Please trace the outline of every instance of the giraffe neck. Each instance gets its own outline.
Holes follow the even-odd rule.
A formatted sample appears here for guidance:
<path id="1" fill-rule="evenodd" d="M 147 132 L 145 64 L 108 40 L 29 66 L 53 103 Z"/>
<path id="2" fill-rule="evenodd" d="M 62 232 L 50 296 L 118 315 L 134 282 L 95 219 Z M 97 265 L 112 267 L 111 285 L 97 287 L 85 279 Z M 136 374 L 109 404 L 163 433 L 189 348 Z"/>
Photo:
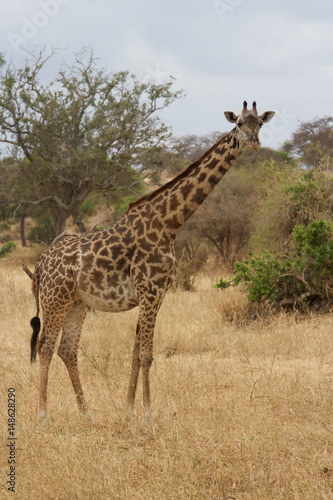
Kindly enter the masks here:
<path id="1" fill-rule="evenodd" d="M 245 144 L 239 135 L 238 129 L 236 126 L 229 134 L 224 137 L 199 159 L 190 165 L 187 169 L 172 180 L 146 197 L 134 202 L 132 206 L 140 205 L 140 202 L 145 199 L 149 200 L 152 206 L 160 215 L 160 222 L 168 231 L 170 235 L 176 237 L 179 231 L 184 224 L 198 208 L 218 183 L 231 167 L 244 149 Z"/>

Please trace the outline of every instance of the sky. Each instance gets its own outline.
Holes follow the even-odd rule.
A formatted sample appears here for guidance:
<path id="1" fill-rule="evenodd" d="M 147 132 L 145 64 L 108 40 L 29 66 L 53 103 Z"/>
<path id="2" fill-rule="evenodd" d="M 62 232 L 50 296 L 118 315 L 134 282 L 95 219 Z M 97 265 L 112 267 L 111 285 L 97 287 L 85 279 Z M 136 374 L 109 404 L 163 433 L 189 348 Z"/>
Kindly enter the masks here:
<path id="1" fill-rule="evenodd" d="M 175 88 L 185 90 L 186 96 L 162 112 L 161 117 L 172 129 L 175 135 L 190 134 L 204 135 L 214 131 L 224 132 L 231 129 L 222 112 L 230 110 L 239 115 L 244 99 L 251 103 L 256 100 L 259 113 L 269 110 L 277 111 L 274 119 L 261 130 L 261 144 L 278 150 L 299 126 L 301 122 L 333 114 L 333 2 L 329 0 L 193 0 L 118 0 L 1 0 L 0 37 L 0 52 L 4 53 L 7 61 L 19 66 L 25 57 L 24 49 L 34 46 L 49 45 L 63 48 L 59 56 L 65 61 L 73 61 L 73 55 L 86 45 L 92 48 L 101 65 L 111 71 L 128 70 L 144 81 L 162 83 L 170 75 L 176 78 Z"/>

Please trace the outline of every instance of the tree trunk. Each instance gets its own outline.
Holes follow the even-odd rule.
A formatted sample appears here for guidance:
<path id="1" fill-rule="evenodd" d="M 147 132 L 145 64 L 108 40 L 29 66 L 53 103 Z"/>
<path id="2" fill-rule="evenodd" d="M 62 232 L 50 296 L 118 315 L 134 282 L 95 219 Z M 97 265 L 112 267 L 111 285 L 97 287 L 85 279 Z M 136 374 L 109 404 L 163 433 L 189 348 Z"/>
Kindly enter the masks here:
<path id="1" fill-rule="evenodd" d="M 66 222 L 69 215 L 66 211 L 65 211 L 53 204 L 50 204 L 49 207 L 50 212 L 55 232 L 56 237 L 66 231 Z"/>
<path id="2" fill-rule="evenodd" d="M 20 232 L 22 247 L 26 247 L 27 246 L 26 242 L 25 231 L 25 220 L 26 216 L 24 210 L 21 214 L 20 221 Z"/>
<path id="3" fill-rule="evenodd" d="M 65 232 L 66 230 L 66 222 L 67 218 L 58 217 L 54 222 L 54 226 L 56 235 L 56 237 Z"/>
<path id="4" fill-rule="evenodd" d="M 77 211 L 72 215 L 73 221 L 78 227 L 81 233 L 85 233 L 86 231 L 86 229 L 83 220 L 83 215 Z"/>

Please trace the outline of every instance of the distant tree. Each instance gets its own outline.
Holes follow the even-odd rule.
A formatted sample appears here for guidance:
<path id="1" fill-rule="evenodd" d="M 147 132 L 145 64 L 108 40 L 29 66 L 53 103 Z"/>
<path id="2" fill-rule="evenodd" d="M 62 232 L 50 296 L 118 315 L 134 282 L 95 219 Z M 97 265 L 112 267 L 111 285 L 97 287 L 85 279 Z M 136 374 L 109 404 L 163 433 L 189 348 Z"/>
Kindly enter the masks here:
<path id="1" fill-rule="evenodd" d="M 243 167 L 239 169 L 231 170 L 220 184 L 216 188 L 210 196 L 189 222 L 188 226 L 184 228 L 185 230 L 198 235 L 215 249 L 221 258 L 224 264 L 229 267 L 233 265 L 236 259 L 246 253 L 247 247 L 251 232 L 251 223 L 254 211 L 256 207 L 258 199 L 257 186 L 257 173 L 251 168 L 247 170 Z"/>
<path id="2" fill-rule="evenodd" d="M 53 82 L 42 84 L 41 73 L 54 54 L 53 49 L 47 56 L 44 49 L 30 53 L 23 66 L 17 69 L 0 58 L 0 64 L 3 68 L 0 77 L 0 142 L 8 145 L 6 161 L 1 162 L 0 169 L 1 188 L 12 203 L 25 206 L 45 204 L 49 210 L 57 236 L 65 230 L 68 217 L 75 213 L 88 194 L 96 190 L 133 190 L 145 178 L 160 168 L 161 146 L 170 135 L 170 130 L 159 118 L 157 113 L 182 95 L 182 91 L 173 90 L 174 80 L 172 76 L 165 84 L 142 83 L 126 71 L 109 74 L 103 69 L 99 69 L 92 51 L 85 49 L 76 55 L 74 63 L 61 69 Z"/>
<path id="3" fill-rule="evenodd" d="M 170 173 L 175 173 L 184 168 L 185 166 L 201 157 L 206 151 L 224 136 L 226 132 L 215 131 L 204 135 L 197 135 L 193 134 L 174 137 L 169 141 L 168 148 L 170 157 L 168 162 L 165 162 L 166 167 Z M 244 167 L 246 168 L 259 166 L 264 161 L 274 160 L 277 163 L 293 162 L 292 159 L 287 151 L 278 151 L 268 148 L 263 147 L 258 151 L 253 151 L 246 149 L 238 159 L 235 164 L 235 168 Z"/>
<path id="4" fill-rule="evenodd" d="M 235 164 L 235 167 L 238 168 L 244 167 L 245 169 L 254 168 L 254 169 L 259 168 L 265 163 L 274 163 L 275 166 L 282 166 L 287 164 L 291 166 L 296 166 L 297 162 L 288 152 L 284 151 L 280 151 L 274 150 L 270 148 L 265 147 L 261 147 L 259 151 L 253 151 L 246 149 L 238 159 Z"/>
<path id="5" fill-rule="evenodd" d="M 283 147 L 284 150 L 295 155 L 299 156 L 302 164 L 308 167 L 318 167 L 324 156 L 328 156 L 333 157 L 333 117 L 329 116 L 326 116 L 322 118 L 317 118 L 311 121 L 306 122 L 302 122 L 297 131 L 293 133 L 291 140 L 286 142 Z"/>
<path id="6" fill-rule="evenodd" d="M 181 136 L 174 140 L 180 147 L 180 151 L 185 159 L 191 162 L 195 161 L 203 155 L 207 150 L 221 139 L 227 133 L 222 133 L 218 131 L 216 131 L 203 135 L 197 135 L 193 134 L 185 135 Z"/>

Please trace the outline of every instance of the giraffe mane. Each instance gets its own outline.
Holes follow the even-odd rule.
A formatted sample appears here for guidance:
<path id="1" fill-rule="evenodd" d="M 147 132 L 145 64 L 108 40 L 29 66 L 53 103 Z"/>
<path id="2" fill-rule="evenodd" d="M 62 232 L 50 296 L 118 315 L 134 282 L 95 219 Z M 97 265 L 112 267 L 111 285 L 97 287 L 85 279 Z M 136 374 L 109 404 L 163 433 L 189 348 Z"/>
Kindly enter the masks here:
<path id="1" fill-rule="evenodd" d="M 192 163 L 175 177 L 163 185 L 159 187 L 150 193 L 141 197 L 133 202 L 129 203 L 128 208 L 126 213 L 128 213 L 133 209 L 142 204 L 148 201 L 151 201 L 158 195 L 162 192 L 172 187 L 179 181 L 183 179 L 188 177 L 189 173 L 191 173 L 197 166 L 201 164 L 204 159 L 209 156 L 220 143 L 222 143 L 229 134 L 222 135 L 224 136 L 199 158 Z"/>

